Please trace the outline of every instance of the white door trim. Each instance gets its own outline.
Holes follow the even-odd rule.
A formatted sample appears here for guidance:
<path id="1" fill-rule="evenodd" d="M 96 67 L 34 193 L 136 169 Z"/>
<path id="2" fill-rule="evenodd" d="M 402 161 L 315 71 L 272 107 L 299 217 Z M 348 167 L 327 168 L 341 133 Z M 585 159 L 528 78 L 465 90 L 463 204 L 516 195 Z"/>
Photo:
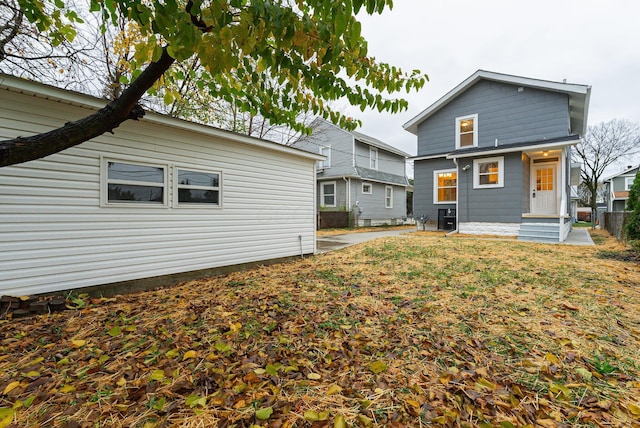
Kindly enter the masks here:
<path id="1" fill-rule="evenodd" d="M 559 176 L 560 173 L 559 168 L 560 163 L 559 159 L 547 162 L 540 162 L 541 158 L 532 158 L 530 165 L 530 213 L 536 215 L 558 215 L 558 199 L 560 183 Z M 543 181 L 541 184 L 542 189 L 538 189 L 537 176 L 536 170 L 541 170 L 545 167 L 550 168 L 552 175 L 550 182 L 544 180 L 549 180 L 548 176 L 540 177 Z M 543 190 L 550 185 L 553 190 Z M 540 163 L 535 163 L 536 159 Z"/>

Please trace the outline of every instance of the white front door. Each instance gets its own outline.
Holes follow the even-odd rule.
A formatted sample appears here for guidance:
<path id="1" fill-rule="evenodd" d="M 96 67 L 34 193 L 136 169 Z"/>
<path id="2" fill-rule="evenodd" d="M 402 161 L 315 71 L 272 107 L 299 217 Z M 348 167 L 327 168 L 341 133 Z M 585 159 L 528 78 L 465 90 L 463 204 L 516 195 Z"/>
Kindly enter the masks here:
<path id="1" fill-rule="evenodd" d="M 542 163 L 540 164 L 533 164 L 532 171 L 532 177 L 531 212 L 534 214 L 557 214 L 557 163 Z"/>

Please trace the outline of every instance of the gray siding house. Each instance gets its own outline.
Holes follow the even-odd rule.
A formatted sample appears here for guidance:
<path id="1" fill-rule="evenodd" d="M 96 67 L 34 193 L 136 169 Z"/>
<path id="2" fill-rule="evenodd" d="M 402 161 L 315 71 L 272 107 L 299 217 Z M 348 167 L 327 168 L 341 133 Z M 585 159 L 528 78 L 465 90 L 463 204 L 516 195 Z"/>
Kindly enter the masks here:
<path id="1" fill-rule="evenodd" d="M 479 70 L 403 126 L 418 137 L 418 153 L 414 160 L 415 182 L 414 202 L 415 218 L 425 216 L 430 226 L 462 233 L 516 236 L 520 239 L 560 242 L 566 239 L 571 227 L 570 202 L 572 179 L 579 174 L 571 174 L 571 146 L 577 144 L 585 131 L 590 93 L 590 86 L 540 80 Z"/>
<path id="2" fill-rule="evenodd" d="M 616 211 L 625 211 L 630 189 L 639 170 L 640 166 L 628 166 L 625 170 L 610 177 L 604 181 L 606 188 L 606 193 L 607 211 L 611 212 Z"/>
<path id="3" fill-rule="evenodd" d="M 344 212 L 350 213 L 352 224 L 359 226 L 390 224 L 399 224 L 407 218 L 406 193 L 410 187 L 406 174 L 406 161 L 408 154 L 379 140 L 354 131 L 346 131 L 319 117 L 311 123 L 312 134 L 300 139 L 292 146 L 314 153 L 320 154 L 326 157 L 324 161 L 319 161 L 317 167 L 317 207 L 320 221 L 319 227 L 323 227 L 323 213 Z"/>

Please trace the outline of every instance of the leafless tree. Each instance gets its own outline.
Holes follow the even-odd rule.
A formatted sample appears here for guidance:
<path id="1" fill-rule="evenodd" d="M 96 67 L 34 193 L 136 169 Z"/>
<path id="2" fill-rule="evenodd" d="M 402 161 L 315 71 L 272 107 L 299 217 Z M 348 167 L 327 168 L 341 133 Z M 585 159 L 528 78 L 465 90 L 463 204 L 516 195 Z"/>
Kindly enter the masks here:
<path id="1" fill-rule="evenodd" d="M 582 163 L 581 176 L 581 184 L 586 188 L 588 196 L 588 205 L 592 210 L 592 218 L 596 217 L 597 201 L 597 196 L 600 189 L 600 182 L 606 168 L 616 163 L 622 162 L 640 153 L 640 125 L 636 122 L 620 119 L 615 119 L 605 122 L 589 127 L 588 131 L 581 143 L 576 146 L 573 152 L 575 160 Z"/>
<path id="2" fill-rule="evenodd" d="M 99 39 L 92 36 L 90 32 L 84 31 L 91 26 L 84 26 L 77 34 L 73 42 L 62 40 L 58 43 L 54 43 L 47 35 L 40 32 L 35 25 L 29 23 L 19 5 L 18 0 L 0 0 L 0 70 L 4 73 L 10 74 L 68 89 L 94 94 L 98 91 L 95 78 L 99 71 L 100 64 L 96 63 L 94 56 Z M 83 7 L 76 9 L 82 14 Z M 87 18 L 91 20 L 92 16 L 87 13 Z M 69 7 L 74 7 L 73 3 L 69 2 Z"/>

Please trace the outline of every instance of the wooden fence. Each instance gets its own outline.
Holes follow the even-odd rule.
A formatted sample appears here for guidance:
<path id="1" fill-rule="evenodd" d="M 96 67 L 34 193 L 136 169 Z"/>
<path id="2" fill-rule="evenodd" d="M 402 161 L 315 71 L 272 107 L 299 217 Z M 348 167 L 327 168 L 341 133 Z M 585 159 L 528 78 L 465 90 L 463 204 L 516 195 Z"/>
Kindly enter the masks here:
<path id="1" fill-rule="evenodd" d="M 631 211 L 618 211 L 614 212 L 603 212 L 603 223 L 601 226 L 619 240 L 624 242 L 626 239 L 626 232 L 625 227 L 628 220 L 632 213 Z"/>

